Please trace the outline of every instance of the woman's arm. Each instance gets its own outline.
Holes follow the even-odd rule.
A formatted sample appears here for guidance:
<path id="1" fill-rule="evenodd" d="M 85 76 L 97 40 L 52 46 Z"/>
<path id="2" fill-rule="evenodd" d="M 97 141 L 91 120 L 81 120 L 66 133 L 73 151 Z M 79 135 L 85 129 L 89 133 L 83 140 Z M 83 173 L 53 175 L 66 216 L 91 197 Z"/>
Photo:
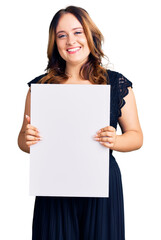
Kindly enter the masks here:
<path id="1" fill-rule="evenodd" d="M 122 114 L 122 115 L 118 120 L 120 127 L 122 131 L 122 135 L 117 135 L 115 143 L 112 149 L 117 151 L 126 152 L 136 150 L 142 147 L 143 143 L 143 135 L 139 120 L 136 103 L 135 97 L 132 89 L 129 86 L 128 91 L 129 89 L 129 94 L 126 95 L 125 98 L 124 97 L 126 103 L 121 110 Z"/>
<path id="2" fill-rule="evenodd" d="M 122 135 L 116 135 L 116 133 L 115 129 L 111 126 L 106 127 L 102 129 L 100 133 L 97 132 L 96 139 L 97 141 L 101 142 L 102 145 L 116 151 L 125 152 L 136 150 L 140 148 L 143 144 L 143 135 L 141 127 L 139 121 L 136 103 L 135 98 L 133 91 L 130 86 L 129 88 L 128 86 L 129 93 L 124 97 L 124 99 L 126 103 L 121 109 L 122 115 L 118 120 L 120 127 L 122 131 Z"/>
<path id="3" fill-rule="evenodd" d="M 30 87 L 29 89 L 26 97 L 25 108 L 23 122 L 21 129 L 18 136 L 18 145 L 21 150 L 27 153 L 30 153 L 30 149 L 29 146 L 26 145 L 26 141 L 25 136 L 26 125 L 28 124 L 26 117 L 26 115 L 30 116 L 30 96 L 31 98 L 30 94 L 31 96 L 30 91 Z"/>

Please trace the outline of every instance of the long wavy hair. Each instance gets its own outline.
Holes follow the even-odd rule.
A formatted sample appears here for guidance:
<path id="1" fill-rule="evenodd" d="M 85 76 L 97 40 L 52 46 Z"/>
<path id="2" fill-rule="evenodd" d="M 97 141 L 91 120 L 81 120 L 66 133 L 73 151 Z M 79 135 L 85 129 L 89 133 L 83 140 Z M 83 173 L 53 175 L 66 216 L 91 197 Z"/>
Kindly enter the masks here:
<path id="1" fill-rule="evenodd" d="M 98 28 L 92 20 L 86 10 L 80 7 L 73 6 L 69 6 L 64 9 L 60 9 L 54 16 L 50 24 L 49 29 L 49 35 L 47 52 L 48 60 L 47 68 L 45 69 L 47 72 L 44 77 L 40 79 L 39 83 L 55 83 L 59 84 L 68 79 L 69 76 L 65 73 L 66 62 L 60 55 L 57 48 L 56 39 L 56 30 L 59 20 L 62 15 L 69 13 L 73 14 L 78 20 L 81 24 L 83 28 L 88 44 L 90 51 L 87 61 L 81 66 L 79 74 L 82 79 L 89 80 L 93 84 L 108 84 L 109 80 L 108 76 L 107 69 L 103 67 L 102 62 L 102 58 L 109 58 L 103 53 L 102 48 L 102 42 L 104 42 L 104 38 L 102 34 Z"/>

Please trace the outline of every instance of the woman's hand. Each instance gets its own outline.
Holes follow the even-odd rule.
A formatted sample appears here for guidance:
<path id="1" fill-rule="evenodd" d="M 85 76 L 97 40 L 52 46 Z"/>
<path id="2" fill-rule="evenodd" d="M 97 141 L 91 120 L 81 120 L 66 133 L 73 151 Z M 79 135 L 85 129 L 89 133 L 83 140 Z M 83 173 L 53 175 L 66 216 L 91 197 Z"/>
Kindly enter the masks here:
<path id="1" fill-rule="evenodd" d="M 26 117 L 28 124 L 26 125 L 25 136 L 26 141 L 26 145 L 29 147 L 34 144 L 35 144 L 42 139 L 39 134 L 39 133 L 38 129 L 30 124 L 30 118 L 27 114 Z"/>
<path id="2" fill-rule="evenodd" d="M 100 142 L 103 145 L 108 148 L 113 148 L 115 144 L 117 136 L 116 134 L 116 130 L 115 128 L 111 126 L 106 126 L 108 127 L 105 127 L 99 130 L 95 136 L 94 137 L 95 140 Z"/>

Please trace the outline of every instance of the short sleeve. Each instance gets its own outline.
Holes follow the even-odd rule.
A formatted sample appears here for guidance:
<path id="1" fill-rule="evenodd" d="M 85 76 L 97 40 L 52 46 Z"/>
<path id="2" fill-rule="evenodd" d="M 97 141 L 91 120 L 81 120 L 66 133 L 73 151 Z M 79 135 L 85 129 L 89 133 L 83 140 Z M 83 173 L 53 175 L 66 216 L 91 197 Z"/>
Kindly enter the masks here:
<path id="1" fill-rule="evenodd" d="M 38 83 L 39 80 L 46 75 L 48 74 L 45 74 L 47 73 L 43 74 L 35 78 L 27 83 L 30 88 L 31 84 L 34 84 Z"/>
<path id="2" fill-rule="evenodd" d="M 119 104 L 118 109 L 119 107 L 118 112 L 118 117 L 121 117 L 122 113 L 121 114 L 121 109 L 126 103 L 124 99 L 125 96 L 128 95 L 129 92 L 128 87 L 134 88 L 133 87 L 133 83 L 126 78 L 126 77 L 119 73 L 118 74 L 118 94 Z"/>

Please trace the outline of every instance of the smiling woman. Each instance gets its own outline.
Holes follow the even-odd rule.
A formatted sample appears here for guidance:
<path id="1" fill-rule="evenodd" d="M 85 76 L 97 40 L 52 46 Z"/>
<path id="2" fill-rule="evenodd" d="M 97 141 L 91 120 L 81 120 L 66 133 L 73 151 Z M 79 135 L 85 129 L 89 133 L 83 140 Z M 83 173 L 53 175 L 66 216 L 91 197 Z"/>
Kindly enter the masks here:
<path id="1" fill-rule="evenodd" d="M 77 65 L 77 69 L 78 68 L 87 61 L 90 53 L 90 50 L 88 44 L 87 39 L 84 33 L 84 31 L 81 24 L 80 23 L 74 15 L 70 13 L 69 13 L 62 15 L 57 26 L 56 31 L 56 42 L 58 50 L 60 55 L 66 62 L 66 73 L 71 72 L 71 65 Z M 81 28 L 81 31 L 77 31 L 80 30 Z"/>
<path id="2" fill-rule="evenodd" d="M 108 75 L 106 69 L 102 65 L 102 58 L 108 59 L 102 50 L 102 43 L 104 39 L 103 35 L 94 23 L 87 12 L 83 9 L 78 7 L 76 9 L 74 6 L 70 6 L 65 9 L 62 9 L 57 12 L 50 23 L 49 32 L 48 50 L 47 51 L 49 61 L 46 69 L 48 73 L 40 81 L 40 83 L 63 83 L 70 78 L 71 81 L 75 79 L 80 80 L 89 80 L 93 84 L 108 84 Z M 77 71 L 72 72 L 71 65 L 77 66 Z"/>
<path id="3" fill-rule="evenodd" d="M 118 165 L 113 154 L 113 150 L 123 152 L 133 151 L 139 149 L 143 143 L 143 136 L 138 117 L 136 103 L 132 87 L 132 82 L 130 81 L 120 73 L 107 69 L 102 66 L 102 57 L 105 57 L 102 47 L 103 36 L 84 9 L 78 7 L 70 6 L 65 9 L 59 10 L 52 19 L 49 29 L 48 58 L 47 73 L 37 77 L 28 83 L 29 87 L 34 83 L 85 84 L 110 84 L 111 88 L 110 99 L 110 126 L 104 126 L 100 129 L 96 129 L 96 134 L 93 139 L 104 147 L 109 148 L 109 198 L 97 197 L 74 197 L 54 196 L 50 197 L 44 196 L 36 196 L 34 210 L 33 223 L 32 240 L 80 240 L 125 240 L 123 195 L 121 173 Z M 18 138 L 18 143 L 21 150 L 30 153 L 30 147 L 42 140 L 38 129 L 30 124 L 30 91 L 28 91 L 25 107 L 24 120 Z M 117 124 L 119 123 L 122 131 L 121 135 L 116 135 Z M 77 127 L 83 129 L 83 125 Z M 60 134 L 62 137 L 61 127 L 60 128 Z M 48 119 L 46 119 L 46 124 L 48 123 Z M 68 155 L 66 160 L 68 162 Z"/>

